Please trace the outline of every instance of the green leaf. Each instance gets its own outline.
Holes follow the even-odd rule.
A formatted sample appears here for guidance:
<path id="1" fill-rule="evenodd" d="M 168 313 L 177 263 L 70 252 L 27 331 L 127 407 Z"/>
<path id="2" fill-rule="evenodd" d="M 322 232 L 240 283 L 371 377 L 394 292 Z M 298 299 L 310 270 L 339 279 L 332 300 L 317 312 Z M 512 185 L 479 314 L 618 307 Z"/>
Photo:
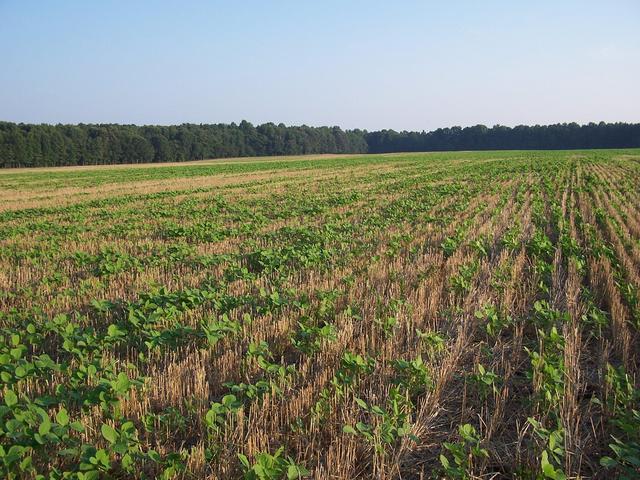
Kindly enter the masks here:
<path id="1" fill-rule="evenodd" d="M 112 427 L 104 423 L 101 427 L 101 432 L 104 438 L 112 444 L 116 443 L 118 439 L 118 434 L 116 430 Z"/>
<path id="2" fill-rule="evenodd" d="M 107 330 L 107 334 L 112 337 L 118 336 L 118 335 L 122 333 L 118 327 L 118 326 L 114 324 L 110 324 Z"/>
<path id="3" fill-rule="evenodd" d="M 11 407 L 17 404 L 18 402 L 18 398 L 14 391 L 12 390 L 8 390 L 5 392 L 4 399 L 7 406 Z"/>
<path id="4" fill-rule="evenodd" d="M 554 480 L 564 480 L 567 478 L 561 470 L 556 470 L 554 466 L 549 462 L 548 455 L 547 451 L 543 451 L 541 457 L 541 464 L 542 470 L 546 478 Z"/>
<path id="5" fill-rule="evenodd" d="M 342 431 L 345 433 L 353 434 L 357 434 L 356 430 L 351 426 L 349 425 L 344 425 Z"/>
<path id="6" fill-rule="evenodd" d="M 32 466 L 32 457 L 30 456 L 26 456 L 20 463 L 20 469 L 23 471 L 25 471 L 31 468 Z"/>
<path id="7" fill-rule="evenodd" d="M 81 480 L 99 480 L 99 472 L 95 470 L 91 470 L 93 471 L 88 471 L 83 473 L 81 472 L 78 473 L 78 478 Z"/>
<path id="8" fill-rule="evenodd" d="M 379 407 L 375 405 L 371 407 L 371 411 L 375 414 L 382 416 L 384 416 L 386 412 Z"/>
<path id="9" fill-rule="evenodd" d="M 117 453 L 122 455 L 126 454 L 129 448 L 127 443 L 124 441 L 119 441 L 114 444 L 111 445 L 112 450 Z"/>
<path id="10" fill-rule="evenodd" d="M 115 390 L 119 393 L 123 394 L 127 392 L 129 389 L 131 383 L 129 379 L 125 373 L 122 372 L 118 374 L 118 375 L 115 387 Z"/>
<path id="11" fill-rule="evenodd" d="M 288 469 L 287 470 L 287 479 L 290 480 L 295 480 L 300 478 L 304 475 L 308 474 L 308 473 L 305 468 L 301 468 L 296 465 L 289 465 Z"/>
<path id="12" fill-rule="evenodd" d="M 80 422 L 76 421 L 70 424 L 70 428 L 78 432 L 84 432 L 84 427 Z"/>
<path id="13" fill-rule="evenodd" d="M 130 469 L 133 465 L 134 461 L 130 454 L 126 454 L 122 456 L 121 464 L 125 471 L 130 471 Z"/>
<path id="14" fill-rule="evenodd" d="M 161 461 L 161 456 L 154 450 L 149 450 L 147 453 L 148 457 L 155 462 L 158 463 Z"/>
<path id="15" fill-rule="evenodd" d="M 38 432 L 39 434 L 43 436 L 47 435 L 50 432 L 51 428 L 51 421 L 47 418 L 43 420 L 43 422 L 39 425 Z"/>
<path id="16" fill-rule="evenodd" d="M 366 410 L 368 409 L 368 407 L 367 403 L 363 400 L 357 397 L 355 397 L 355 400 L 358 405 L 362 408 Z"/>
<path id="17" fill-rule="evenodd" d="M 251 467 L 250 463 L 247 457 L 243 454 L 238 453 L 237 456 L 242 465 L 247 469 L 250 469 Z"/>
<path id="18" fill-rule="evenodd" d="M 236 396 L 232 394 L 227 394 L 229 395 L 225 395 L 222 399 L 222 404 L 227 407 L 230 408 L 234 408 L 239 407 L 242 403 L 238 401 Z"/>
<path id="19" fill-rule="evenodd" d="M 56 422 L 61 425 L 65 426 L 69 424 L 69 419 L 68 412 L 63 407 L 56 415 Z"/>

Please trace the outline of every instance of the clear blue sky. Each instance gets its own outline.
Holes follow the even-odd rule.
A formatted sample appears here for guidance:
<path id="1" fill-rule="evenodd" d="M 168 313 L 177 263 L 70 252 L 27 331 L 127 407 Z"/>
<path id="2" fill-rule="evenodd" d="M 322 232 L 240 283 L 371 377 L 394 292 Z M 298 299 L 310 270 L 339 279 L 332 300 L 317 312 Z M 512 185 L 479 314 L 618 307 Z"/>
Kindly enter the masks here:
<path id="1" fill-rule="evenodd" d="M 336 125 L 347 128 L 428 130 L 442 126 L 483 124 L 542 124 L 569 121 L 640 121 L 640 0 L 556 1 L 295 1 L 56 1 L 0 0 L 0 120 L 21 122 L 74 123 L 104 122 L 157 124 L 237 122 Z"/>

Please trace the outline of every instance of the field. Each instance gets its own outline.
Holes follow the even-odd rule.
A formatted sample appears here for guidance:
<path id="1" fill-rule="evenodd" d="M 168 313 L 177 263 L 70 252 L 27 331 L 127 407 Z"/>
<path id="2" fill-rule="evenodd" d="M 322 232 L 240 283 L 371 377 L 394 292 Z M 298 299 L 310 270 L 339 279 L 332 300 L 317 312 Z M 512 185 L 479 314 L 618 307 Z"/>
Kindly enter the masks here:
<path id="1" fill-rule="evenodd" d="M 444 153 L 208 161 L 186 164 L 0 171 L 0 477 L 11 479 L 113 478 L 316 479 L 640 478 L 640 150 Z"/>

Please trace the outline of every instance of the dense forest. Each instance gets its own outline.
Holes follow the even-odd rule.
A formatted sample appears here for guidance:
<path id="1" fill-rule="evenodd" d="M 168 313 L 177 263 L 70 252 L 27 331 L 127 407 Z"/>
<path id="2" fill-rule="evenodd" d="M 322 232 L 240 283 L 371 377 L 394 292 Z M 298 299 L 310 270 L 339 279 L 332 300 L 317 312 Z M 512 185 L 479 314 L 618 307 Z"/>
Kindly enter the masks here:
<path id="1" fill-rule="evenodd" d="M 565 124 L 508 127 L 498 125 L 491 128 L 481 125 L 463 128 L 455 127 L 438 129 L 430 132 L 343 130 L 338 127 L 287 126 L 270 123 L 255 126 L 243 120 L 240 124 L 185 124 L 177 126 L 145 126 L 106 124 L 52 125 L 18 124 L 0 121 L 0 167 L 24 167 L 134 163 L 182 161 L 209 158 L 330 153 L 370 153 L 418 151 L 513 149 L 559 149 L 640 147 L 640 124 L 613 123 Z"/>

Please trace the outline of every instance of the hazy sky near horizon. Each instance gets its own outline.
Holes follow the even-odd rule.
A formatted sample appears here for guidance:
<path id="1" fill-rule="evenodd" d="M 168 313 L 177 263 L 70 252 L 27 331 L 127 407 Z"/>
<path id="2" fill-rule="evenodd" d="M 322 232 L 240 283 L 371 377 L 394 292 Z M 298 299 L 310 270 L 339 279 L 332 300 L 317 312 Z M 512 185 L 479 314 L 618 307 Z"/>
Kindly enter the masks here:
<path id="1" fill-rule="evenodd" d="M 640 122 L 640 0 L 523 2 L 517 1 L 260 1 L 60 1 L 0 0 L 0 120 L 36 123 L 117 123 L 160 124 L 236 122 L 335 125 L 347 128 L 429 130 L 443 126 L 542 124 L 561 122 L 617 121 Z"/>

